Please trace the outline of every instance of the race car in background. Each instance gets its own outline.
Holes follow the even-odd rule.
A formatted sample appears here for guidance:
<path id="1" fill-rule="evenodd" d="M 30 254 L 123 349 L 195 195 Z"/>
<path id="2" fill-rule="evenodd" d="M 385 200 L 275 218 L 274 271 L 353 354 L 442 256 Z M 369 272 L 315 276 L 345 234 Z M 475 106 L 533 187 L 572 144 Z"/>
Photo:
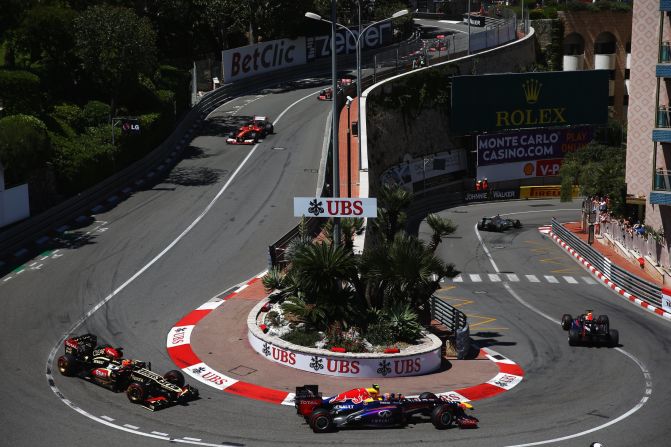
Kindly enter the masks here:
<path id="1" fill-rule="evenodd" d="M 466 415 L 464 410 L 474 408 L 469 403 L 454 402 L 429 392 L 421 393 L 419 397 L 413 398 L 390 394 L 380 395 L 374 389 L 358 388 L 350 390 L 332 397 L 323 398 L 316 385 L 306 385 L 296 388 L 295 405 L 298 414 L 303 417 L 315 433 L 322 433 L 344 428 L 385 428 L 406 426 L 417 417 L 429 417 L 436 429 L 445 429 L 455 424 L 461 428 L 476 428 L 479 421 L 475 417 Z"/>
<path id="2" fill-rule="evenodd" d="M 608 315 L 600 315 L 595 320 L 592 315 L 592 311 L 588 310 L 585 314 L 581 314 L 575 319 L 569 314 L 563 314 L 561 322 L 562 329 L 568 332 L 568 341 L 570 346 L 575 346 L 583 344 L 604 345 L 615 347 L 619 345 L 619 334 L 617 330 L 610 328 Z"/>
<path id="3" fill-rule="evenodd" d="M 501 232 L 511 228 L 517 229 L 522 227 L 522 223 L 518 220 L 508 219 L 504 218 L 497 214 L 496 216 L 490 217 L 484 217 L 478 222 L 477 226 L 478 230 L 492 231 Z"/>
<path id="4" fill-rule="evenodd" d="M 268 135 L 274 133 L 274 128 L 272 123 L 264 116 L 254 116 L 253 120 L 249 123 L 241 127 L 236 131 L 231 133 L 225 141 L 229 144 L 245 144 L 247 145 L 256 144 L 259 140 L 264 138 Z"/>
<path id="5" fill-rule="evenodd" d="M 125 391 L 129 400 L 153 411 L 198 398 L 199 393 L 196 388 L 186 385 L 183 374 L 177 370 L 171 370 L 162 376 L 152 371 L 150 363 L 122 358 L 122 348 L 114 348 L 109 345 L 97 345 L 97 336 L 90 334 L 85 334 L 80 336 L 72 337 L 65 340 L 65 354 L 60 356 L 57 362 L 59 372 L 65 376 L 75 376 L 107 388 L 115 392 Z"/>
<path id="6" fill-rule="evenodd" d="M 333 96 L 333 89 L 331 88 L 327 88 L 320 91 L 318 96 L 318 100 L 325 101 L 329 100 L 328 101 L 332 100 Z"/>

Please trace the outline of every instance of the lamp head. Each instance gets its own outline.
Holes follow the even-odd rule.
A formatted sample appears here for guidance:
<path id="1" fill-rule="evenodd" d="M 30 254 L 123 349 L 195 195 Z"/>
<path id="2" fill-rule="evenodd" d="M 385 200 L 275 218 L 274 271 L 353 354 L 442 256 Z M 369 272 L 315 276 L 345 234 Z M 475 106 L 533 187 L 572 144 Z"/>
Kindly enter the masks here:
<path id="1" fill-rule="evenodd" d="M 391 18 L 397 18 L 408 14 L 410 12 L 406 9 L 398 11 L 391 16 Z"/>
<path id="2" fill-rule="evenodd" d="M 322 17 L 319 15 L 315 13 L 310 12 L 306 12 L 305 15 L 305 17 L 316 20 L 322 20 Z"/>

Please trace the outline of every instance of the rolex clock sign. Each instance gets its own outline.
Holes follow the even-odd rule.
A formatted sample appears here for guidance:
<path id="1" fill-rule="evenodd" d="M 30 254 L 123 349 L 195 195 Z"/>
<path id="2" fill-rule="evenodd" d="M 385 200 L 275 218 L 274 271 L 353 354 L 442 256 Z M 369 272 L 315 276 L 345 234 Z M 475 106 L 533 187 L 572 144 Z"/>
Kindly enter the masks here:
<path id="1" fill-rule="evenodd" d="M 587 70 L 566 72 L 540 72 L 513 74 L 498 74 L 474 76 L 454 76 L 452 84 L 452 100 L 451 129 L 456 133 L 488 132 L 501 130 L 578 125 L 599 125 L 607 123 L 609 95 L 609 70 Z"/>
<path id="2" fill-rule="evenodd" d="M 373 218 L 377 216 L 377 198 L 342 198 L 320 197 L 294 197 L 294 216 L 299 217 L 305 216 L 310 217 L 332 217 Z"/>

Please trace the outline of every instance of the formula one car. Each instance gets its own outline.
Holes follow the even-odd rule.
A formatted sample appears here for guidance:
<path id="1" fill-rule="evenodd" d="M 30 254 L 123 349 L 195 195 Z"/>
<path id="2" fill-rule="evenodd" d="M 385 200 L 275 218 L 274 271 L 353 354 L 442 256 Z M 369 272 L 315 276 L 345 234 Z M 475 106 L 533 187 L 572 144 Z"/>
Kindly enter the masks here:
<path id="1" fill-rule="evenodd" d="M 410 398 L 400 395 L 386 394 L 380 397 L 375 388 L 356 388 L 329 398 L 323 398 L 316 385 L 306 385 L 296 388 L 295 406 L 299 415 L 303 417 L 315 433 L 323 433 L 342 428 L 385 428 L 406 426 L 417 416 L 429 417 L 436 429 L 445 429 L 455 424 L 461 428 L 476 428 L 479 421 L 474 417 L 465 414 L 464 409 L 473 409 L 472 404 L 453 402 L 429 392 L 422 393 L 416 398 Z"/>
<path id="2" fill-rule="evenodd" d="M 323 101 L 332 100 L 333 96 L 333 89 L 331 88 L 327 88 L 320 91 L 317 99 Z"/>
<path id="3" fill-rule="evenodd" d="M 181 371 L 175 370 L 169 371 L 163 376 L 151 371 L 151 364 L 146 362 L 122 358 L 122 348 L 114 348 L 109 345 L 103 345 L 97 346 L 97 336 L 90 334 L 65 339 L 65 354 L 59 357 L 57 364 L 60 373 L 65 376 L 76 376 L 92 382 L 116 392 L 125 391 L 129 400 L 153 411 L 197 398 L 199 393 L 196 388 L 184 384 L 184 377 Z"/>
<path id="4" fill-rule="evenodd" d="M 230 134 L 226 141 L 229 144 L 248 144 L 246 145 L 256 144 L 260 138 L 264 138 L 268 135 L 274 133 L 274 128 L 272 123 L 264 116 L 255 116 L 249 124 L 243 126 L 236 131 Z"/>
<path id="5" fill-rule="evenodd" d="M 610 329 L 609 323 L 609 319 L 607 315 L 601 315 L 594 319 L 592 315 L 592 311 L 590 310 L 574 319 L 570 314 L 563 314 L 561 323 L 562 329 L 568 331 L 568 341 L 570 346 L 574 346 L 582 344 L 601 344 L 616 347 L 619 343 L 619 335 L 618 331 L 614 329 Z"/>
<path id="6" fill-rule="evenodd" d="M 492 217 L 484 217 L 478 222 L 477 226 L 478 230 L 494 231 L 501 232 L 511 228 L 517 229 L 522 227 L 521 221 L 517 220 L 503 218 L 499 215 Z"/>

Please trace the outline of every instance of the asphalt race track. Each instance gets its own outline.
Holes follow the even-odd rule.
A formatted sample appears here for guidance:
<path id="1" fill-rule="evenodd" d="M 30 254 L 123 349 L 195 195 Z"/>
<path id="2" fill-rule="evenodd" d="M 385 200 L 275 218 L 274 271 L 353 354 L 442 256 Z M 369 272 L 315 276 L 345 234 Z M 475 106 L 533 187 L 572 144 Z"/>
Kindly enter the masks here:
<path id="1" fill-rule="evenodd" d="M 157 372 L 175 369 L 165 350 L 166 335 L 176 320 L 213 296 L 263 271 L 267 265 L 267 246 L 295 225 L 291 197 L 313 195 L 317 187 L 324 135 L 331 103 L 316 101 L 317 84 L 261 92 L 233 100 L 214 112 L 175 168 L 157 183 L 95 217 L 96 222 L 72 235 L 70 247 L 36 259 L 33 267 L 0 279 L 1 326 L 5 335 L 0 343 L 1 380 L 3 385 L 0 446 L 160 446 L 170 442 L 191 445 L 392 445 L 519 446 L 528 445 L 585 446 L 596 439 L 608 446 L 668 445 L 671 388 L 668 383 L 671 339 L 670 324 L 632 305 L 601 285 L 520 281 L 445 282 L 441 297 L 461 304 L 469 316 L 474 340 L 515 360 L 525 370 L 525 381 L 507 393 L 475 403 L 475 414 L 481 421 L 480 429 L 436 431 L 430 423 L 413 425 L 405 429 L 345 431 L 315 436 L 291 408 L 245 399 L 197 384 L 202 399 L 154 413 L 129 403 L 125 396 L 55 372 L 50 386 L 47 370 L 56 366 L 47 360 L 61 353 L 65 334 L 90 332 L 125 349 L 126 356 L 150 361 Z M 443 211 L 460 226 L 457 233 L 443 241 L 438 253 L 465 274 L 555 275 L 590 276 L 536 228 L 555 218 L 572 221 L 578 216 L 576 204 L 519 201 L 501 204 L 476 205 Z M 621 348 L 570 348 L 558 322 L 563 313 L 577 314 L 587 308 L 609 315 L 612 326 L 620 331 Z M 225 135 L 241 118 L 264 114 L 275 122 L 275 133 L 255 146 L 226 146 Z M 497 213 L 515 213 L 525 227 L 504 233 L 476 233 L 477 218 Z"/>

